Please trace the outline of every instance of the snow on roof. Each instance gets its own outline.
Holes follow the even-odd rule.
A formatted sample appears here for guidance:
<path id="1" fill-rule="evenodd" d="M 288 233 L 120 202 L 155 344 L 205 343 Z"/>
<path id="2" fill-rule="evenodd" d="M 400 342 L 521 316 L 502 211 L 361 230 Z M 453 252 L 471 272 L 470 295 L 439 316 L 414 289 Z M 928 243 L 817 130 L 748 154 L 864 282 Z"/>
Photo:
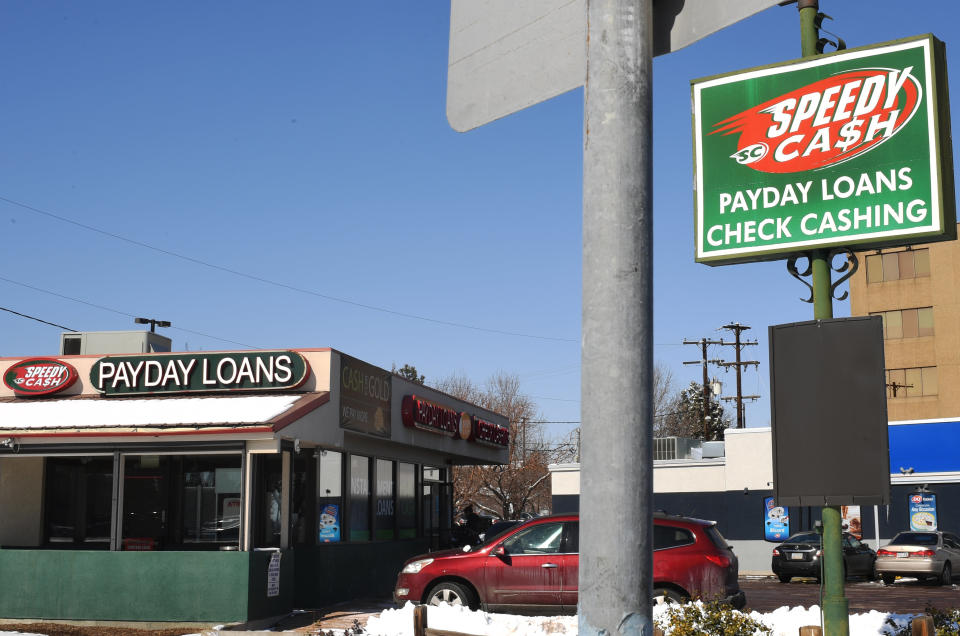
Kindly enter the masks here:
<path id="1" fill-rule="evenodd" d="M 15 430 L 154 427 L 220 425 L 248 425 L 268 422 L 291 408 L 302 396 L 296 393 L 276 396 L 201 397 L 150 399 L 72 399 L 49 401 L 0 402 L 0 430 L 11 431 Z"/>

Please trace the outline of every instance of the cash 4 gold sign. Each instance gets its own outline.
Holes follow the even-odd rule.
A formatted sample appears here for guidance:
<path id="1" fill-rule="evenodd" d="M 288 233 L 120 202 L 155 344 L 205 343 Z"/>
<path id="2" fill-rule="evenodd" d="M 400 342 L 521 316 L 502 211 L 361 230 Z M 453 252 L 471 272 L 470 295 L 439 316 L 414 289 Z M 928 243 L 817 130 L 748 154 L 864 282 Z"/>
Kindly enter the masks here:
<path id="1" fill-rule="evenodd" d="M 954 238 L 956 229 L 943 45 L 931 35 L 692 82 L 696 171 L 696 259 L 709 265 L 780 258 L 792 252 L 823 247 L 874 247 Z"/>
<path id="2" fill-rule="evenodd" d="M 504 447 L 509 445 L 509 429 L 446 406 L 425 399 L 416 395 L 408 395 L 403 398 L 401 409 L 401 419 L 404 426 L 423 430 L 490 446 Z"/>
<path id="3" fill-rule="evenodd" d="M 39 358 L 32 358 L 17 363 L 8 368 L 3 377 L 4 383 L 7 387 L 13 390 L 16 395 L 26 397 L 49 395 L 60 392 L 69 387 L 78 379 L 78 372 L 72 365 L 55 359 Z"/>

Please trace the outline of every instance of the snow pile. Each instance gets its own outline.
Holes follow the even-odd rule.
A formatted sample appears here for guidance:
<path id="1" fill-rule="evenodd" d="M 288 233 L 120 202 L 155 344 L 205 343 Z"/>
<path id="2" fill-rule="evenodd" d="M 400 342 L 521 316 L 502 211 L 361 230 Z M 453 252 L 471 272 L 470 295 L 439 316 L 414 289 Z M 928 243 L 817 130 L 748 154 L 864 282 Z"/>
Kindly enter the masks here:
<path id="1" fill-rule="evenodd" d="M 472 611 L 462 606 L 452 606 L 444 604 L 440 606 L 430 606 L 427 614 L 429 627 L 433 628 L 460 632 L 478 636 L 501 636 L 538 634 L 569 635 L 577 634 L 577 616 L 543 617 L 533 617 Z M 372 636 L 412 636 L 414 605 L 408 602 L 400 609 L 388 609 L 369 619 L 365 629 Z"/>
<path id="2" fill-rule="evenodd" d="M 762 622 L 773 629 L 773 636 L 797 636 L 800 627 L 814 625 L 820 625 L 820 608 L 814 605 L 807 609 L 799 606 L 791 608 L 782 607 L 768 613 L 750 612 L 749 617 Z M 892 614 L 876 611 L 871 611 L 863 614 L 850 614 L 849 619 L 850 636 L 868 636 L 881 635 L 888 636 L 894 634 L 895 630 L 885 622 L 888 618 L 892 619 L 901 627 L 908 627 L 914 614 Z"/>
<path id="3" fill-rule="evenodd" d="M 533 617 L 472 611 L 461 606 L 444 605 L 430 606 L 428 612 L 429 627 L 480 636 L 576 636 L 578 629 L 577 616 Z M 773 636 L 797 636 L 800 626 L 820 625 L 820 609 L 814 605 L 808 609 L 801 607 L 782 607 L 768 613 L 750 612 L 750 618 L 762 622 L 773 629 Z M 414 605 L 408 602 L 403 608 L 386 610 L 368 620 L 365 629 L 368 636 L 412 636 Z M 888 618 L 893 619 L 899 627 L 909 627 L 913 614 L 891 614 L 875 611 L 851 615 L 849 621 L 851 636 L 892 636 L 896 630 L 885 622 Z M 658 606 L 653 609 L 654 622 L 666 612 L 667 606 Z M 0 631 L 0 636 L 44 636 L 40 635 Z M 333 633 L 345 633 L 338 630 L 328 630 Z"/>
<path id="4" fill-rule="evenodd" d="M 442 605 L 438 607 L 431 606 L 428 611 L 428 627 L 455 631 L 480 636 L 540 635 L 573 636 L 577 634 L 577 616 L 545 617 L 531 617 L 474 611 L 458 606 Z M 801 626 L 820 625 L 820 610 L 816 605 L 809 608 L 797 607 L 792 608 L 782 607 L 768 613 L 751 612 L 749 616 L 771 627 L 775 636 L 796 636 Z M 413 604 L 407 603 L 402 609 L 386 610 L 368 620 L 365 631 L 371 636 L 413 636 Z M 888 618 L 894 619 L 900 627 L 908 626 L 913 615 L 907 614 L 891 614 L 875 611 L 850 616 L 850 636 L 889 636 L 895 632 L 886 622 Z M 654 621 L 667 611 L 665 606 L 654 607 Z"/>

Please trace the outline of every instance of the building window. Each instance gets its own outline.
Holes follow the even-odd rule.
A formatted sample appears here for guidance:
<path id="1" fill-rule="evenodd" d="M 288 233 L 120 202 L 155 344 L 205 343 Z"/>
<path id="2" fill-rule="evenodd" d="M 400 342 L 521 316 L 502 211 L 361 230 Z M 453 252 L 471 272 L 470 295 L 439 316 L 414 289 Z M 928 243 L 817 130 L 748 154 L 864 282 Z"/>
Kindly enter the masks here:
<path id="1" fill-rule="evenodd" d="M 319 465 L 317 473 L 317 537 L 318 543 L 331 543 L 341 541 L 341 534 L 343 507 L 342 494 L 342 455 L 338 452 L 326 450 L 321 450 L 318 457 Z"/>
<path id="2" fill-rule="evenodd" d="M 350 514 L 349 537 L 351 541 L 369 541 L 371 537 L 370 510 L 370 461 L 367 456 L 350 455 L 350 493 L 349 500 Z"/>
<path id="3" fill-rule="evenodd" d="M 866 260 L 867 270 L 867 283 L 877 283 L 896 280 L 903 280 L 930 276 L 929 248 L 922 248 L 902 251 L 868 255 Z"/>
<path id="4" fill-rule="evenodd" d="M 252 522 L 253 520 L 253 544 L 254 548 L 280 547 L 282 523 L 281 511 L 282 503 L 282 456 L 278 453 L 252 454 L 254 478 Z"/>
<path id="5" fill-rule="evenodd" d="M 416 496 L 416 466 L 412 464 L 397 463 L 397 523 L 399 530 L 399 539 L 412 538 L 417 537 Z"/>
<path id="6" fill-rule="evenodd" d="M 871 315 L 881 315 L 883 320 L 883 339 L 890 339 L 913 338 L 934 335 L 933 318 L 933 307 L 925 307 L 872 313 Z"/>
<path id="7" fill-rule="evenodd" d="M 315 540 L 313 530 L 314 525 L 315 499 L 314 489 L 316 482 L 314 475 L 315 466 L 314 455 L 308 451 L 294 453 L 291 457 L 291 493 L 290 512 L 291 544 L 296 545 L 315 545 Z"/>
<path id="8" fill-rule="evenodd" d="M 109 549 L 111 534 L 113 475 L 113 457 L 89 457 L 51 457 L 46 460 L 44 496 L 44 528 L 46 542 L 60 548 L 75 547 Z"/>
<path id="9" fill-rule="evenodd" d="M 242 503 L 241 492 L 241 460 L 239 456 L 218 456 L 214 457 L 174 457 L 174 465 L 178 469 L 175 478 L 182 483 L 184 497 L 182 503 L 182 535 L 184 544 L 238 544 Z"/>
<path id="10" fill-rule="evenodd" d="M 919 368 L 897 369 L 887 369 L 886 374 L 887 395 L 888 399 L 899 399 L 913 397 L 933 396 L 938 394 L 938 380 L 936 367 L 923 367 Z"/>
<path id="11" fill-rule="evenodd" d="M 395 524 L 396 520 L 394 490 L 394 483 L 393 462 L 388 460 L 376 459 L 376 525 L 375 538 L 379 540 L 391 540 L 395 538 Z"/>
<path id="12" fill-rule="evenodd" d="M 452 503 L 452 484 L 446 482 L 447 473 L 444 469 L 422 466 L 421 495 L 421 506 L 423 535 L 428 539 L 432 550 L 448 546 L 450 539 L 450 523 Z"/>

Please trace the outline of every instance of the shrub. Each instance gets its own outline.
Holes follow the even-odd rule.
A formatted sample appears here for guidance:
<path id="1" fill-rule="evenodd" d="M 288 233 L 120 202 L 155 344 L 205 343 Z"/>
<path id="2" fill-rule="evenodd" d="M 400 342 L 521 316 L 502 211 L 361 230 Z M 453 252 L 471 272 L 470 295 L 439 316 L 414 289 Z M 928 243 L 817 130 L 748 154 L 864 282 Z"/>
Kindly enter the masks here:
<path id="1" fill-rule="evenodd" d="M 771 628 L 745 614 L 717 601 L 707 602 L 708 603 L 694 602 L 669 607 L 656 621 L 658 627 L 662 629 L 667 636 L 753 636 L 757 634 L 766 635 L 772 634 Z"/>
<path id="2" fill-rule="evenodd" d="M 960 636 L 960 609 L 944 610 L 940 610 L 931 606 L 926 606 L 925 613 L 934 619 L 935 636 Z M 894 619 L 888 618 L 885 623 L 892 628 L 891 636 L 910 636 L 913 632 L 910 624 L 900 627 Z"/>

